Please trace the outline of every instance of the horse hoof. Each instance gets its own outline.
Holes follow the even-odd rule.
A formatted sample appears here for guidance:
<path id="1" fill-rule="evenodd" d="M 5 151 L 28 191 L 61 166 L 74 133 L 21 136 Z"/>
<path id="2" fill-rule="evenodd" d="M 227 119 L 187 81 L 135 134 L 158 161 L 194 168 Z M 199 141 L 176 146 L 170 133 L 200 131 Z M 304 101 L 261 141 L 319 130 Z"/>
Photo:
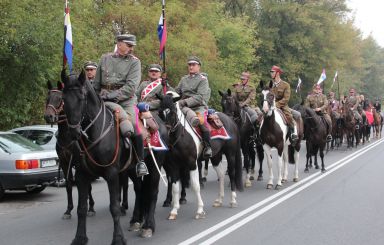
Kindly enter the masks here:
<path id="1" fill-rule="evenodd" d="M 273 184 L 267 184 L 267 189 L 272 189 L 273 188 Z"/>
<path id="2" fill-rule="evenodd" d="M 293 182 L 298 182 L 299 180 L 299 178 L 293 178 Z"/>
<path id="3" fill-rule="evenodd" d="M 262 181 L 263 180 L 263 176 L 258 176 L 257 181 Z"/>
<path id="4" fill-rule="evenodd" d="M 195 218 L 197 220 L 206 218 L 206 214 L 205 211 L 200 212 L 202 213 L 196 213 Z"/>
<path id="5" fill-rule="evenodd" d="M 92 217 L 96 215 L 96 212 L 94 211 L 88 211 L 87 213 L 87 217 Z"/>
<path id="6" fill-rule="evenodd" d="M 284 183 L 288 181 L 287 179 L 282 179 L 282 181 L 280 182 Z"/>
<path id="7" fill-rule="evenodd" d="M 72 240 L 71 245 L 86 245 L 88 243 L 88 239 L 85 235 L 85 237 L 75 237 L 73 241 Z"/>
<path id="8" fill-rule="evenodd" d="M 250 176 L 249 180 L 254 180 L 254 176 Z"/>
<path id="9" fill-rule="evenodd" d="M 255 172 L 255 170 L 253 169 L 251 169 L 251 174 L 254 174 Z"/>
<path id="10" fill-rule="evenodd" d="M 179 201 L 180 205 L 183 205 L 187 203 L 187 200 L 184 198 L 180 198 Z"/>
<path id="11" fill-rule="evenodd" d="M 207 182 L 207 178 L 205 177 L 203 177 L 202 180 L 202 182 Z"/>
<path id="12" fill-rule="evenodd" d="M 321 172 L 324 173 L 328 171 L 326 169 L 322 169 Z"/>
<path id="13" fill-rule="evenodd" d="M 278 185 L 278 184 L 275 186 L 275 190 L 280 190 L 282 187 L 282 185 Z"/>
<path id="14" fill-rule="evenodd" d="M 121 207 L 120 208 L 121 216 L 126 216 L 126 212 L 125 208 Z"/>
<path id="15" fill-rule="evenodd" d="M 65 214 L 67 213 L 63 214 L 62 218 L 63 220 L 67 220 L 71 219 L 71 214 Z"/>
<path id="16" fill-rule="evenodd" d="M 307 167 L 304 171 L 304 173 L 309 173 L 309 171 Z"/>
<path id="17" fill-rule="evenodd" d="M 220 200 L 215 200 L 213 204 L 213 207 L 221 207 L 222 206 L 222 202 L 218 201 Z"/>
<path id="18" fill-rule="evenodd" d="M 234 208 L 238 207 L 238 206 L 237 202 L 230 202 L 230 208 Z"/>
<path id="19" fill-rule="evenodd" d="M 319 169 L 319 166 L 316 166 L 315 169 Z"/>
<path id="20" fill-rule="evenodd" d="M 141 228 L 141 224 L 138 222 L 134 222 L 136 223 L 131 223 L 128 229 L 128 231 L 132 231 L 136 232 L 140 230 Z"/>
<path id="21" fill-rule="evenodd" d="M 153 234 L 152 230 L 150 229 L 142 229 L 140 236 L 143 238 L 151 238 Z"/>
<path id="22" fill-rule="evenodd" d="M 177 216 L 177 214 L 171 214 L 173 213 L 169 214 L 168 219 L 169 220 L 176 220 Z"/>
<path id="23" fill-rule="evenodd" d="M 119 236 L 116 238 L 114 238 L 111 244 L 114 245 L 125 245 L 127 244 L 126 240 L 123 236 Z"/>
<path id="24" fill-rule="evenodd" d="M 171 202 L 169 201 L 164 201 L 163 206 L 164 207 L 170 207 L 171 206 Z"/>
<path id="25" fill-rule="evenodd" d="M 246 180 L 244 186 L 247 187 L 247 188 L 252 186 L 252 184 L 250 180 Z"/>

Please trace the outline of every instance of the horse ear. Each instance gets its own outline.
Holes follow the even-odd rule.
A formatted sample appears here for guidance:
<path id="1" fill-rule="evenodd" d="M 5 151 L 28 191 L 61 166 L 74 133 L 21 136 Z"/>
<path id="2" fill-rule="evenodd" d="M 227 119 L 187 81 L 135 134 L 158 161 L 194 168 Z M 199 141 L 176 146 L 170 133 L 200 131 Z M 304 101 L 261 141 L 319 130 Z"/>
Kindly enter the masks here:
<path id="1" fill-rule="evenodd" d="M 272 88 L 273 86 L 273 81 L 271 79 L 269 83 L 269 88 Z"/>
<path id="2" fill-rule="evenodd" d="M 52 90 L 53 87 L 51 82 L 49 79 L 47 82 L 47 88 L 50 90 Z"/>
<path id="3" fill-rule="evenodd" d="M 84 69 L 82 69 L 80 74 L 78 78 L 78 79 L 82 85 L 85 83 L 86 79 L 86 77 Z"/>
<path id="4" fill-rule="evenodd" d="M 264 81 L 262 80 L 260 80 L 259 85 L 262 90 L 264 87 Z"/>
<path id="5" fill-rule="evenodd" d="M 59 90 L 63 90 L 64 86 L 64 85 L 61 81 L 57 81 L 57 87 Z"/>
<path id="6" fill-rule="evenodd" d="M 224 96 L 224 93 L 220 90 L 218 90 L 219 95 L 222 97 Z"/>
<path id="7" fill-rule="evenodd" d="M 66 69 L 64 69 L 66 68 L 62 69 L 61 74 L 61 80 L 64 84 L 68 82 L 68 76 L 66 74 Z"/>
<path id="8" fill-rule="evenodd" d="M 227 90 L 228 96 L 231 96 L 231 90 L 228 88 Z"/>

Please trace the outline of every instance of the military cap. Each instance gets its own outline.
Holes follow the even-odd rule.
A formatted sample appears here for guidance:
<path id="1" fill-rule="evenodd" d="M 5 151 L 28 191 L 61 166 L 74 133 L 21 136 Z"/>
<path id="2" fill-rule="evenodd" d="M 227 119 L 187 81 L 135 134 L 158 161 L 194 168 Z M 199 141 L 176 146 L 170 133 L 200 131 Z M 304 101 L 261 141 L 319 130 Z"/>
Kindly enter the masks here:
<path id="1" fill-rule="evenodd" d="M 157 71 L 162 72 L 162 67 L 158 64 L 152 64 L 150 65 L 149 66 L 148 71 Z"/>
<path id="2" fill-rule="evenodd" d="M 131 34 L 119 34 L 121 35 L 117 35 L 116 38 L 117 41 L 121 41 L 131 45 L 136 45 L 136 36 Z"/>
<path id="3" fill-rule="evenodd" d="M 201 65 L 201 60 L 196 56 L 191 56 L 188 58 L 188 62 L 186 63 L 191 64 L 197 64 Z"/>
<path id="4" fill-rule="evenodd" d="M 96 69 L 98 65 L 97 64 L 96 62 L 91 61 L 86 61 L 88 62 L 85 62 L 83 67 L 85 68 L 83 69 Z"/>
<path id="5" fill-rule="evenodd" d="M 282 74 L 283 72 L 283 70 L 279 67 L 275 65 L 273 65 L 271 69 L 271 72 L 276 72 Z"/>
<path id="6" fill-rule="evenodd" d="M 321 86 L 318 84 L 314 84 L 313 87 L 313 89 L 321 89 Z"/>
<path id="7" fill-rule="evenodd" d="M 248 72 L 242 72 L 240 79 L 243 80 L 249 80 L 250 76 L 250 73 Z"/>
<path id="8" fill-rule="evenodd" d="M 355 92 L 355 89 L 354 88 L 350 88 L 349 92 Z"/>

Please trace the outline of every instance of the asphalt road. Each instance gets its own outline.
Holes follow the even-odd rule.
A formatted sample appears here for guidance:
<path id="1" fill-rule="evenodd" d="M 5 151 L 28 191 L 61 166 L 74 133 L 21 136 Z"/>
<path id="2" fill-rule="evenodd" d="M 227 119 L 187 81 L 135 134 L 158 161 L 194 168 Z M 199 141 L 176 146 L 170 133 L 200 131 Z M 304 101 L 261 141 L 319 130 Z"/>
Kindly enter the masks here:
<path id="1" fill-rule="evenodd" d="M 202 196 L 207 214 L 206 220 L 193 220 L 196 209 L 196 202 L 191 190 L 187 191 L 187 204 L 181 206 L 177 221 L 166 220 L 170 209 L 161 207 L 165 194 L 165 186 L 160 182 L 161 189 L 156 214 L 157 229 L 152 238 L 146 239 L 140 238 L 137 233 L 128 231 L 129 221 L 134 199 L 133 187 L 129 189 L 129 208 L 127 216 L 121 219 L 122 225 L 128 244 L 261 244 L 265 245 L 272 244 L 339 244 L 384 244 L 384 197 L 382 187 L 384 148 L 383 140 L 372 140 L 372 142 L 353 150 L 340 149 L 329 152 L 325 157 L 327 172 L 322 174 L 317 170 L 311 168 L 310 173 L 304 173 L 304 164 L 305 148 L 300 155 L 299 183 L 292 183 L 292 172 L 288 181 L 280 191 L 266 189 L 266 181 L 268 173 L 264 162 L 264 181 L 254 181 L 253 186 L 238 194 L 238 208 L 229 208 L 229 188 L 226 184 L 226 194 L 224 206 L 219 208 L 211 207 L 218 193 L 218 184 L 215 172 L 210 166 L 208 180 L 202 192 Z M 64 188 L 49 187 L 37 196 L 21 192 L 7 194 L 4 201 L 0 203 L 0 244 L 21 245 L 70 244 L 75 234 L 77 222 L 75 209 L 71 220 L 62 220 L 61 217 L 66 207 L 66 193 Z M 95 202 L 96 216 L 87 219 L 87 233 L 90 244 L 110 244 L 112 239 L 112 221 L 109 209 L 107 186 L 103 180 L 99 180 L 92 184 Z M 74 188 L 74 199 L 77 200 L 77 192 Z M 291 173 L 294 168 L 290 166 Z"/>

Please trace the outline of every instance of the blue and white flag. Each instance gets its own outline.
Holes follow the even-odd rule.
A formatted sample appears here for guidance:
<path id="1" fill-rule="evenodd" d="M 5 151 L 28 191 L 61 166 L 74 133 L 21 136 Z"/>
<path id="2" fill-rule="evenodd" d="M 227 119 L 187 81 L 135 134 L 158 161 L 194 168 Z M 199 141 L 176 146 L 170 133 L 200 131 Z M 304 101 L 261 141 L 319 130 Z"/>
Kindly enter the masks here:
<path id="1" fill-rule="evenodd" d="M 64 42 L 63 57 L 63 61 L 64 67 L 67 63 L 68 64 L 70 73 L 72 70 L 73 47 L 72 42 L 72 31 L 70 19 L 70 10 L 68 5 L 68 1 L 66 1 L 65 6 L 64 25 Z"/>
<path id="2" fill-rule="evenodd" d="M 325 79 L 326 81 L 326 75 L 325 70 L 323 67 L 322 73 L 317 83 L 319 86 Z"/>

